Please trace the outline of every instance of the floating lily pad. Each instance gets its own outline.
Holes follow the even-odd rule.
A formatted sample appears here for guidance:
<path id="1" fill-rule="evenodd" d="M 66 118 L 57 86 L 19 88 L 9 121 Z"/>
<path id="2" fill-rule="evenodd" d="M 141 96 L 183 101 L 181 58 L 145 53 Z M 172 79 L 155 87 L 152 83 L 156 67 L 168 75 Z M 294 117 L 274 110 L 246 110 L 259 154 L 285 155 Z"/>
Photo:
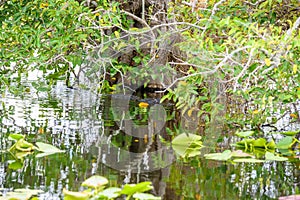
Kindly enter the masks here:
<path id="1" fill-rule="evenodd" d="M 12 140 L 16 140 L 17 141 L 21 139 L 24 139 L 26 137 L 24 135 L 20 134 L 9 134 L 9 135 L 8 139 Z"/>
<path id="2" fill-rule="evenodd" d="M 49 155 L 56 153 L 61 153 L 66 151 L 62 150 L 61 150 L 56 147 L 52 145 L 40 142 L 37 142 L 36 145 L 38 146 L 38 150 L 44 153 L 37 154 L 36 157 L 41 157 Z"/>
<path id="3" fill-rule="evenodd" d="M 109 187 L 111 188 L 108 188 L 104 190 L 97 195 L 97 197 L 101 199 L 101 197 L 104 197 L 110 199 L 114 199 L 118 197 L 119 195 L 120 197 L 120 193 L 119 193 L 121 190 L 121 188 L 113 187 Z"/>
<path id="4" fill-rule="evenodd" d="M 24 189 L 16 189 L 12 192 L 9 192 L 5 195 L 7 196 L 1 199 L 14 200 L 19 200 L 30 199 L 31 197 L 43 192 L 42 190 L 38 190 Z"/>
<path id="5" fill-rule="evenodd" d="M 151 194 L 145 193 L 137 193 L 133 195 L 134 200 L 135 199 L 146 200 L 161 200 L 161 197 L 157 197 Z"/>
<path id="6" fill-rule="evenodd" d="M 175 152 L 181 156 L 182 157 L 189 157 L 200 154 L 200 150 L 203 146 L 202 145 L 201 136 L 193 134 L 187 134 L 183 133 L 175 137 L 172 142 L 172 146 Z"/>
<path id="7" fill-rule="evenodd" d="M 262 160 L 261 160 L 253 158 L 242 158 L 238 159 L 234 159 L 233 162 L 237 162 L 237 163 L 241 162 L 252 163 L 262 163 L 266 161 Z"/>
<path id="8" fill-rule="evenodd" d="M 15 147 L 18 151 L 26 152 L 31 151 L 33 151 L 35 148 L 33 144 L 28 142 L 23 139 L 20 139 L 16 142 Z"/>
<path id="9" fill-rule="evenodd" d="M 276 145 L 277 148 L 282 149 L 286 149 L 290 148 L 291 144 L 292 146 L 293 140 L 294 137 L 290 136 L 285 136 L 287 137 L 282 138 Z"/>
<path id="10" fill-rule="evenodd" d="M 277 156 L 272 153 L 268 152 L 266 152 L 265 157 L 266 160 L 277 161 L 287 161 L 288 159 L 289 158 Z"/>
<path id="11" fill-rule="evenodd" d="M 65 200 L 88 200 L 90 195 L 88 194 L 90 193 L 84 192 L 77 192 L 69 191 L 65 189 L 63 189 L 64 199 Z"/>
<path id="12" fill-rule="evenodd" d="M 104 177 L 96 175 L 93 176 L 85 180 L 82 184 L 82 186 L 93 188 L 98 188 L 108 183 L 108 180 Z"/>
<path id="13" fill-rule="evenodd" d="M 241 150 L 237 150 L 235 151 L 234 151 L 231 153 L 232 157 L 239 157 L 240 158 L 245 157 L 249 157 L 253 158 L 254 156 L 250 154 L 246 153 Z"/>
<path id="14" fill-rule="evenodd" d="M 123 189 L 124 190 L 120 191 L 120 194 L 123 194 L 131 196 L 132 195 L 135 193 L 142 193 L 146 191 L 151 190 L 153 187 L 150 185 L 153 183 L 149 182 L 141 182 L 143 183 L 133 184 L 126 184 Z"/>
<path id="15" fill-rule="evenodd" d="M 230 150 L 225 150 L 224 152 L 220 153 L 214 153 L 206 154 L 203 156 L 207 159 L 209 159 L 221 161 L 225 161 L 229 160 L 232 156 L 232 154 Z"/>

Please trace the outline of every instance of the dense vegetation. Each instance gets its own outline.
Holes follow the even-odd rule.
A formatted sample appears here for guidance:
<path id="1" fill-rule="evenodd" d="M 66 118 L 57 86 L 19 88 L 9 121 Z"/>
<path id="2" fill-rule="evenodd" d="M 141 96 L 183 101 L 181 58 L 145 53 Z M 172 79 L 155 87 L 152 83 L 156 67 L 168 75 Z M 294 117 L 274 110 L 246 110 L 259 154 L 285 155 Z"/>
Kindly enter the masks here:
<path id="1" fill-rule="evenodd" d="M 299 122 L 300 75 L 299 71 L 300 39 L 299 29 L 300 23 L 300 5 L 298 0 L 221 0 L 217 1 L 193 0 L 188 1 L 176 0 L 102 0 L 92 1 L 72 0 L 68 1 L 56 0 L 5 0 L 0 2 L 0 90 L 3 96 L 7 90 L 17 96 L 22 96 L 33 88 L 38 92 L 49 92 L 58 80 L 63 80 L 68 87 L 88 89 L 96 93 L 124 93 L 131 94 L 141 87 L 156 92 L 160 102 L 170 101 L 175 104 L 182 123 L 178 130 L 167 130 L 173 141 L 159 141 L 172 147 L 175 153 L 185 161 L 201 154 L 203 146 L 210 147 L 206 142 L 211 136 L 216 142 L 224 124 L 236 132 L 236 139 L 231 150 L 221 149 L 219 153 L 204 152 L 205 159 L 237 163 L 241 162 L 262 163 L 270 161 L 282 161 L 299 162 L 299 158 L 293 150 L 299 146 L 299 130 L 277 130 L 273 124 L 285 117 L 289 123 Z M 138 199 L 161 199 L 145 192 L 152 188 L 150 182 L 144 182 L 134 185 L 126 185 L 122 188 L 104 188 L 107 178 L 95 176 L 83 182 L 87 189 L 82 192 L 63 191 L 66 199 L 78 198 L 87 199 L 92 197 L 100 199 L 115 198 L 121 195 Z M 33 143 L 22 134 L 7 134 L 14 143 L 7 151 L 16 159 L 7 166 L 16 171 L 24 166 L 24 160 L 29 156 L 43 157 L 63 151 L 49 144 L 40 142 Z M 139 121 L 147 121 L 149 104 L 141 101 L 135 108 L 135 114 L 144 116 Z M 280 132 L 282 137 L 278 139 L 270 137 L 266 138 L 262 129 L 263 125 L 271 127 L 273 132 Z M 38 75 L 37 79 L 29 83 L 24 81 L 33 72 Z M 14 191 L 25 195 L 29 190 Z M 199 134 L 200 130 L 210 134 Z M 30 191 L 35 195 L 41 191 Z"/>
<path id="2" fill-rule="evenodd" d="M 280 116 L 288 114 L 295 120 L 299 119 L 298 111 L 293 106 L 300 95 L 299 82 L 299 18 L 299 1 L 292 0 L 241 1 L 237 0 L 223 1 L 154 1 L 77 1 L 28 1 L 3 1 L 0 6 L 0 22 L 1 74 L 0 81 L 2 89 L 8 86 L 11 91 L 22 94 L 27 88 L 20 85 L 14 87 L 10 85 L 12 75 L 18 78 L 36 69 L 44 72 L 41 80 L 32 84 L 38 90 L 45 91 L 58 79 L 64 79 L 70 87 L 73 83 L 71 77 L 81 81 L 81 86 L 89 87 L 93 85 L 82 84 L 81 76 L 98 85 L 99 92 L 108 92 L 116 89 L 116 84 L 129 85 L 145 85 L 152 81 L 169 91 L 165 97 L 176 101 L 178 108 L 190 115 L 196 113 L 207 121 L 212 113 L 223 116 L 217 109 L 235 109 L 235 104 L 242 104 L 243 112 L 229 116 L 228 123 L 242 127 L 247 124 L 256 129 L 263 123 L 274 123 Z"/>

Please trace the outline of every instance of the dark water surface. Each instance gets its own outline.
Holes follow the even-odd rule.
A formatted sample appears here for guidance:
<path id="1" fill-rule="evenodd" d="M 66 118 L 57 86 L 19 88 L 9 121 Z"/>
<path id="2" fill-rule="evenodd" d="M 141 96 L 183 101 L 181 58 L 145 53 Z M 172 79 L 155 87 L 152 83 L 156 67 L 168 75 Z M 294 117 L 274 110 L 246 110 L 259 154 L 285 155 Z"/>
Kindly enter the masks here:
<path id="1" fill-rule="evenodd" d="M 261 164 L 243 163 L 234 165 L 221 162 L 208 161 L 200 157 L 185 161 L 177 159 L 171 147 L 162 143 L 158 135 L 167 141 L 171 138 L 167 133 L 167 128 L 172 129 L 177 120 L 171 117 L 173 110 L 171 105 L 160 105 L 154 100 L 146 100 L 155 111 L 164 108 L 161 117 L 166 117 L 167 123 L 159 125 L 159 119 L 155 117 L 155 127 L 150 127 L 148 123 L 148 111 L 137 106 L 143 100 L 126 96 L 98 95 L 84 89 L 70 89 L 59 83 L 52 91 L 36 94 L 33 88 L 25 93 L 20 97 L 5 91 L 1 97 L 0 114 L 0 192 L 5 193 L 17 188 L 41 189 L 45 192 L 39 196 L 39 199 L 62 199 L 62 188 L 78 191 L 82 182 L 93 174 L 103 175 L 109 179 L 109 186 L 120 186 L 126 183 L 135 183 L 143 181 L 152 181 L 154 188 L 152 193 L 167 199 L 274 199 L 283 196 L 299 193 L 300 174 L 299 169 L 299 162 L 268 162 Z M 21 169 L 14 170 L 9 167 L 9 163 L 14 162 L 11 154 L 1 150 L 7 150 L 13 143 L 6 139 L 10 133 L 21 133 L 27 135 L 27 140 L 33 143 L 37 141 L 52 144 L 66 152 L 40 158 L 30 155 L 25 158 Z M 225 142 L 231 139 L 223 137 Z M 127 107 L 128 101 L 131 106 Z M 139 124 L 142 128 L 137 128 Z M 125 127 L 125 131 L 120 127 Z"/>

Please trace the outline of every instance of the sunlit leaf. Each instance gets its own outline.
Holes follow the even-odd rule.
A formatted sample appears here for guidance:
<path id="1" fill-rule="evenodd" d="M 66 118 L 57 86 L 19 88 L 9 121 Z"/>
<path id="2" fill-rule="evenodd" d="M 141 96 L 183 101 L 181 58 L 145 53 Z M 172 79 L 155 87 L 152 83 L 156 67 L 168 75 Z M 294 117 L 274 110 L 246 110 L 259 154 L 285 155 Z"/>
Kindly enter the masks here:
<path id="1" fill-rule="evenodd" d="M 253 135 L 254 133 L 254 131 L 246 131 L 242 132 L 236 132 L 236 135 L 240 137 L 248 137 Z"/>
<path id="2" fill-rule="evenodd" d="M 20 139 L 16 142 L 15 147 L 16 149 L 20 151 L 25 152 L 34 150 L 34 146 L 33 144 L 28 142 L 23 139 Z"/>
<path id="3" fill-rule="evenodd" d="M 260 160 L 253 158 L 242 158 L 238 159 L 234 159 L 233 162 L 237 162 L 237 163 L 241 162 L 252 163 L 259 163 L 266 162 L 264 160 Z"/>
<path id="4" fill-rule="evenodd" d="M 293 137 L 291 136 L 287 136 L 283 138 L 276 144 L 276 146 L 277 148 L 282 149 L 286 149 L 290 148 L 290 144 L 291 145 L 293 141 Z"/>
<path id="5" fill-rule="evenodd" d="M 273 139 L 267 144 L 267 148 L 270 149 L 275 149 L 276 147 L 276 145 Z"/>
<path id="6" fill-rule="evenodd" d="M 102 186 L 107 184 L 108 182 L 108 181 L 105 177 L 96 175 L 93 176 L 85 180 L 82 184 L 82 186 L 93 188 L 98 188 Z"/>
<path id="7" fill-rule="evenodd" d="M 192 134 L 188 134 L 182 133 L 174 138 L 172 141 L 172 147 L 176 153 L 180 155 L 182 157 L 188 156 L 187 154 L 188 152 L 188 148 L 192 147 L 196 149 L 194 150 L 198 150 L 199 147 L 202 147 L 202 142 L 200 141 L 202 137 L 198 135 Z M 190 153 L 192 151 L 190 150 L 189 150 Z M 193 154 L 195 154 L 194 152 Z"/>
<path id="8" fill-rule="evenodd" d="M 37 147 L 38 145 L 38 150 L 46 153 L 61 153 L 65 151 L 63 150 L 61 150 L 56 147 L 52 145 L 41 142 L 36 142 Z"/>
<path id="9" fill-rule="evenodd" d="M 231 153 L 232 157 L 255 157 L 253 155 L 246 153 L 241 150 L 238 150 L 234 151 Z"/>
<path id="10" fill-rule="evenodd" d="M 43 192 L 42 190 L 38 190 L 24 189 L 16 189 L 12 192 L 9 192 L 7 193 L 5 198 L 3 199 L 12 200 L 23 200 L 27 199 L 26 200 L 31 198 L 31 197 Z"/>
<path id="11" fill-rule="evenodd" d="M 288 159 L 288 158 L 277 156 L 272 153 L 268 152 L 266 152 L 265 157 L 266 160 L 277 161 L 287 161 Z"/>
<path id="12" fill-rule="evenodd" d="M 65 189 L 63 189 L 64 199 L 65 200 L 88 200 L 89 198 L 89 193 L 85 192 L 77 192 L 69 191 Z"/>
<path id="13" fill-rule="evenodd" d="M 255 141 L 253 141 L 252 145 L 255 147 L 261 148 L 265 148 L 267 144 L 267 142 L 265 138 L 260 138 L 256 139 Z"/>
<path id="14" fill-rule="evenodd" d="M 134 194 L 135 193 L 141 193 L 152 189 L 153 187 L 150 185 L 153 183 L 149 182 L 140 182 L 142 183 L 134 184 L 128 184 L 124 185 L 124 187 L 120 193 L 121 194 L 129 195 L 130 196 Z"/>
<path id="15" fill-rule="evenodd" d="M 8 168 L 13 170 L 17 170 L 22 168 L 23 166 L 23 162 L 20 161 L 20 160 L 16 160 L 13 162 L 9 163 Z"/>
<path id="16" fill-rule="evenodd" d="M 21 139 L 24 139 L 26 137 L 24 135 L 20 134 L 9 134 L 9 139 L 12 140 L 17 140 L 17 141 Z"/>
<path id="17" fill-rule="evenodd" d="M 157 197 L 151 194 L 145 193 L 137 193 L 133 195 L 133 198 L 143 200 L 160 200 L 161 198 L 162 197 Z"/>
<path id="18" fill-rule="evenodd" d="M 220 153 L 214 153 L 206 154 L 203 156 L 207 159 L 209 159 L 221 161 L 225 161 L 229 160 L 232 156 L 232 154 L 230 150 L 225 150 L 224 152 Z"/>
<path id="19" fill-rule="evenodd" d="M 282 134 L 286 136 L 294 136 L 300 132 L 299 130 L 297 131 L 293 131 L 279 132 Z"/>
<path id="20" fill-rule="evenodd" d="M 104 190 L 97 195 L 97 197 L 105 197 L 109 199 L 113 199 L 118 197 L 119 195 L 120 197 L 120 193 L 119 193 L 121 190 L 121 188 L 113 187 L 109 187 L 111 188 L 108 188 Z"/>
<path id="21" fill-rule="evenodd" d="M 28 151 L 23 151 L 25 152 L 21 151 L 16 153 L 15 152 L 15 156 L 19 159 L 26 157 L 26 156 L 31 154 L 34 152 Z"/>

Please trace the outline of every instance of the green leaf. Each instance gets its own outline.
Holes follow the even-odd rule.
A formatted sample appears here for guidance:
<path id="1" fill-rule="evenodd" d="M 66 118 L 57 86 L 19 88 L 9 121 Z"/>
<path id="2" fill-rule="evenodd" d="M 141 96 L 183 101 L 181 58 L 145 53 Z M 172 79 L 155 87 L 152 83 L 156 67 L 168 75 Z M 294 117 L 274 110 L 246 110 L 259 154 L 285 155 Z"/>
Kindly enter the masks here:
<path id="1" fill-rule="evenodd" d="M 23 139 L 20 139 L 16 142 L 15 147 L 18 151 L 27 152 L 25 151 L 30 151 L 34 150 L 34 146 L 33 144 L 28 142 Z"/>
<path id="2" fill-rule="evenodd" d="M 9 162 L 8 168 L 13 170 L 17 170 L 22 168 L 23 166 L 23 162 L 22 162 L 19 160 L 15 160 L 14 162 L 10 163 Z"/>
<path id="3" fill-rule="evenodd" d="M 241 162 L 252 163 L 260 163 L 264 162 L 264 160 L 260 160 L 253 158 L 242 158 L 238 159 L 234 159 L 233 162 L 237 162 L 237 163 Z"/>
<path id="4" fill-rule="evenodd" d="M 63 189 L 64 199 L 65 200 L 88 200 L 89 198 L 89 193 L 85 192 L 77 192 L 69 191 L 65 189 Z"/>
<path id="5" fill-rule="evenodd" d="M 113 187 L 109 187 L 111 188 L 108 188 L 104 190 L 97 195 L 97 197 L 102 198 L 100 197 L 105 197 L 109 199 L 114 199 L 118 197 L 119 195 L 120 197 L 120 193 L 119 193 L 121 190 L 121 188 Z"/>
<path id="6" fill-rule="evenodd" d="M 290 148 L 290 146 L 293 142 L 293 137 L 291 136 L 287 136 L 283 138 L 276 144 L 276 147 L 279 149 L 286 149 Z"/>
<path id="7" fill-rule="evenodd" d="M 143 200 L 161 200 L 161 197 L 157 197 L 151 194 L 145 193 L 137 193 L 133 195 L 133 198 Z"/>
<path id="8" fill-rule="evenodd" d="M 270 149 L 275 149 L 276 147 L 276 145 L 273 139 L 267 144 L 267 148 Z"/>
<path id="9" fill-rule="evenodd" d="M 246 153 L 241 150 L 237 150 L 235 151 L 234 151 L 231 153 L 232 157 L 240 157 L 238 158 L 245 157 L 252 157 L 253 159 L 254 156 L 250 154 Z"/>
<path id="10" fill-rule="evenodd" d="M 298 131 L 290 131 L 282 132 L 280 133 L 286 136 L 294 136 L 299 133 L 300 133 L 299 129 Z"/>
<path id="11" fill-rule="evenodd" d="M 259 148 L 265 148 L 267 146 L 267 142 L 265 138 L 259 138 L 257 139 L 252 143 L 254 147 Z"/>
<path id="12" fill-rule="evenodd" d="M 236 132 L 236 135 L 240 137 L 248 137 L 253 135 L 254 133 L 254 131 L 246 131 L 242 132 Z"/>
<path id="13" fill-rule="evenodd" d="M 24 139 L 26 137 L 24 135 L 20 134 L 9 134 L 9 138 L 8 139 L 12 140 L 16 140 L 17 141 L 21 139 Z"/>
<path id="14" fill-rule="evenodd" d="M 198 135 L 192 134 L 188 134 L 182 133 L 174 138 L 172 141 L 172 147 L 176 153 L 180 155 L 182 157 L 189 156 L 188 153 L 192 153 L 191 155 L 196 155 L 196 152 L 191 152 L 194 151 L 190 148 L 192 148 L 196 151 L 200 151 L 199 150 L 202 146 L 202 142 L 200 141 L 202 137 Z"/>
<path id="15" fill-rule="evenodd" d="M 225 161 L 229 160 L 232 156 L 232 154 L 230 150 L 225 150 L 224 152 L 220 153 L 214 153 L 206 154 L 203 156 L 207 159 L 209 159 L 221 161 Z"/>
<path id="16" fill-rule="evenodd" d="M 100 188 L 102 186 L 107 184 L 108 182 L 108 181 L 105 177 L 97 175 L 95 175 L 85 180 L 82 184 L 82 186 L 92 188 Z"/>
<path id="17" fill-rule="evenodd" d="M 38 150 L 45 153 L 61 153 L 66 151 L 62 150 L 61 150 L 56 147 L 52 145 L 41 142 L 36 142 L 37 147 L 38 145 Z"/>
<path id="18" fill-rule="evenodd" d="M 18 200 L 29 199 L 33 196 L 43 192 L 42 190 L 38 190 L 24 189 L 16 189 L 12 192 L 9 192 L 7 193 L 5 198 L 3 199 L 12 200 Z"/>
<path id="19" fill-rule="evenodd" d="M 134 184 L 128 184 L 124 185 L 124 187 L 122 191 L 120 191 L 120 194 L 123 194 L 131 196 L 135 193 L 139 193 L 147 191 L 152 189 L 153 187 L 151 186 L 151 182 L 140 182 L 142 183 Z"/>
<path id="20" fill-rule="evenodd" d="M 266 152 L 265 157 L 266 160 L 277 161 L 287 161 L 288 159 L 288 158 L 277 156 L 272 153 L 268 152 Z"/>

